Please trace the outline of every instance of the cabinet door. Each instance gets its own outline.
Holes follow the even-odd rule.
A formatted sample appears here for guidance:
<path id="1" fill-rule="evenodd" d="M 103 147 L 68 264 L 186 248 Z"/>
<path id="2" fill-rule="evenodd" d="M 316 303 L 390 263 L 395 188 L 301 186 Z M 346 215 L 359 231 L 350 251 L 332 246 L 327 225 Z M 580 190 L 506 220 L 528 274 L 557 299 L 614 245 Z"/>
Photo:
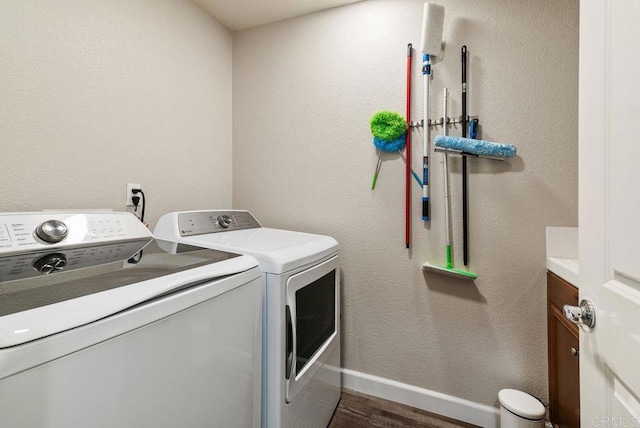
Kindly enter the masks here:
<path id="1" fill-rule="evenodd" d="M 553 274 L 548 272 L 548 339 L 550 418 L 554 426 L 562 428 L 576 428 L 580 426 L 579 360 L 579 336 L 577 326 L 569 322 L 562 312 L 562 306 L 566 304 L 577 306 L 578 300 L 578 291 L 575 287 Z"/>
<path id="2" fill-rule="evenodd" d="M 565 317 L 555 306 L 550 307 L 552 314 L 549 327 L 550 343 L 549 349 L 550 369 L 550 386 L 551 420 L 555 426 L 562 428 L 576 428 L 580 426 L 579 359 L 574 353 L 579 350 L 579 341 L 577 332 L 567 326 Z"/>

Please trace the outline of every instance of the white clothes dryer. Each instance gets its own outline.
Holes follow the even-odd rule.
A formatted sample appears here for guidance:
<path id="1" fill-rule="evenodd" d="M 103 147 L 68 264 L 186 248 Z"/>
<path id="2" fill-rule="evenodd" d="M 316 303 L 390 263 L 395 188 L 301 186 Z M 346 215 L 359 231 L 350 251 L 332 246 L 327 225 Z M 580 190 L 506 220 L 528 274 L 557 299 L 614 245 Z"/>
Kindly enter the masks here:
<path id="1" fill-rule="evenodd" d="M 138 427 L 171 428 L 180 427 L 259 428 L 261 423 L 261 387 L 262 297 L 261 274 L 256 260 L 249 256 L 154 240 L 150 231 L 130 213 L 59 213 L 40 213 L 0 214 L 0 423 L 4 427 L 37 428 Z"/>
<path id="2" fill-rule="evenodd" d="M 340 399 L 341 380 L 340 373 L 340 269 L 337 243 L 332 237 L 263 227 L 248 211 L 232 210 L 170 212 L 160 218 L 154 231 L 156 237 L 170 241 L 251 255 L 258 260 L 262 273 L 264 289 L 263 358 L 263 428 L 326 428 Z"/>

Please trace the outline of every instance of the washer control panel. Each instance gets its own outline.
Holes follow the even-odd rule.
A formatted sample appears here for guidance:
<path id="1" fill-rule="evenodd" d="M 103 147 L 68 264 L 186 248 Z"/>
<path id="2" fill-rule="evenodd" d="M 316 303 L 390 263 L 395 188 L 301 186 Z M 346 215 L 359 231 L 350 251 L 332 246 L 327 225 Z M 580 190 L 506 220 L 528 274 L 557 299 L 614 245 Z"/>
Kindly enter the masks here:
<path id="1" fill-rule="evenodd" d="M 133 214 L 120 212 L 90 213 L 49 212 L 45 213 L 0 213 L 0 255 L 17 252 L 34 251 L 44 249 L 121 241 L 133 239 L 149 239 L 153 237 L 150 232 Z"/>
<path id="2" fill-rule="evenodd" d="M 219 210 L 204 211 L 180 213 L 178 216 L 178 223 L 179 231 L 181 236 L 189 236 L 239 230 L 255 228 L 260 228 L 261 226 L 257 220 L 247 211 L 231 210 L 223 211 Z"/>
<path id="3" fill-rule="evenodd" d="M 122 260 L 126 260 L 146 246 L 151 240 L 136 240 L 79 247 L 58 249 L 51 252 L 19 253 L 0 257 L 0 282 L 9 281 L 43 275 L 48 275 L 60 272 L 116 262 Z M 0 293 L 2 293 L 2 286 L 0 286 Z"/>

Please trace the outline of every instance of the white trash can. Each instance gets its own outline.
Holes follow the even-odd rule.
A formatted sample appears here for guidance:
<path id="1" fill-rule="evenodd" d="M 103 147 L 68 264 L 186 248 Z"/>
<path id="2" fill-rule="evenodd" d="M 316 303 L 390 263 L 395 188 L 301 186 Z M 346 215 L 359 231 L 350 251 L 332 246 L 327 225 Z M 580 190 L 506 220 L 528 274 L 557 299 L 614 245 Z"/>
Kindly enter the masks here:
<path id="1" fill-rule="evenodd" d="M 499 392 L 499 400 L 501 405 L 500 414 L 501 428 L 545 428 L 545 409 L 541 402 L 532 396 L 521 391 L 512 389 L 504 389 Z"/>

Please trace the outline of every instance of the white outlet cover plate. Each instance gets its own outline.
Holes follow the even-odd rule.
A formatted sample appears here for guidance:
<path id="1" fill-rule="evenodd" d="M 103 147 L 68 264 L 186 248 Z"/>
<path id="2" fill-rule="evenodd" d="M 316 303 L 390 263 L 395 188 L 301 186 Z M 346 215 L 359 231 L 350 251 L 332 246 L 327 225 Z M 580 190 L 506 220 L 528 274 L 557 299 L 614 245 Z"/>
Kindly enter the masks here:
<path id="1" fill-rule="evenodd" d="M 127 183 L 126 188 L 126 206 L 131 207 L 135 206 L 134 205 L 132 199 L 133 194 L 132 193 L 132 189 L 141 188 L 140 184 L 135 184 Z"/>

